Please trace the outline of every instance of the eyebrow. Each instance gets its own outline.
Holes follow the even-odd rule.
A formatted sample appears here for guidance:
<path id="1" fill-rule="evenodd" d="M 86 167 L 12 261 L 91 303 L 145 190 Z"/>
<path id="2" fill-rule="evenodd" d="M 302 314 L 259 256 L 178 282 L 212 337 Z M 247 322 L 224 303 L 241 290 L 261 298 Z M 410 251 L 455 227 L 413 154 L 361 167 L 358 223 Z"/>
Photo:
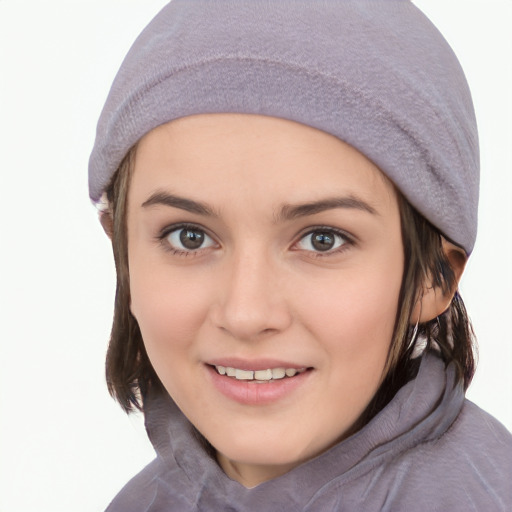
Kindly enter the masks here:
<path id="1" fill-rule="evenodd" d="M 348 196 L 336 197 L 311 202 L 303 204 L 293 205 L 288 204 L 283 206 L 276 218 L 276 222 L 291 220 L 298 218 L 323 212 L 327 210 L 339 208 L 354 209 L 364 211 L 374 215 L 378 215 L 377 210 L 365 201 L 352 195 Z"/>
<path id="2" fill-rule="evenodd" d="M 378 215 L 377 210 L 365 201 L 352 195 L 348 196 L 336 197 L 295 205 L 285 204 L 274 218 L 275 223 L 277 223 L 320 213 L 327 210 L 339 208 L 354 209 L 364 211 L 374 215 Z M 165 192 L 155 192 L 141 205 L 145 208 L 157 205 L 162 205 L 180 209 L 193 213 L 205 216 L 214 217 L 218 217 L 218 215 L 211 207 L 204 203 Z"/>
<path id="3" fill-rule="evenodd" d="M 204 203 L 171 194 L 164 192 L 154 192 L 142 205 L 142 207 L 146 208 L 151 206 L 162 205 L 176 208 L 201 215 L 213 217 L 219 216 L 214 211 L 214 210 Z"/>

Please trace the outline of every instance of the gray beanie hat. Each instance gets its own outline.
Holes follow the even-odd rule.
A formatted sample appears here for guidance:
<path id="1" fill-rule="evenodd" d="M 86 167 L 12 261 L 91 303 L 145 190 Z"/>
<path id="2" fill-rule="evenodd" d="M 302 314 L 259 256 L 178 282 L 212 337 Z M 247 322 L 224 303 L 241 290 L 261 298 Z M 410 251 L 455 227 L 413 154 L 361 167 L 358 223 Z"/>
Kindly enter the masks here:
<path id="1" fill-rule="evenodd" d="M 476 238 L 479 173 L 478 135 L 470 92 L 462 70 L 451 48 L 430 21 L 408 0 L 171 0 L 149 24 L 134 43 L 117 74 L 98 123 L 96 140 L 89 162 L 90 199 L 97 201 L 128 150 L 147 132 L 168 121 L 193 114 L 231 112 L 259 114 L 284 118 L 314 127 L 334 135 L 353 146 L 368 157 L 390 178 L 411 204 L 449 239 L 471 253 Z"/>

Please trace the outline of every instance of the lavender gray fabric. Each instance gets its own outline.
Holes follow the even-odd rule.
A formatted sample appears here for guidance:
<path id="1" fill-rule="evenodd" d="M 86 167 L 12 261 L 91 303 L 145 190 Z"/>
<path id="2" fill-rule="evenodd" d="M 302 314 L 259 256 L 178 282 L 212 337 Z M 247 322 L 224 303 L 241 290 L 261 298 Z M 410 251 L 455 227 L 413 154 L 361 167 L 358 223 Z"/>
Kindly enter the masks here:
<path id="1" fill-rule="evenodd" d="M 434 354 L 424 354 L 416 379 L 405 385 L 382 411 L 360 431 L 323 454 L 280 477 L 249 489 L 228 478 L 205 450 L 186 419 L 168 396 L 150 399 L 145 409 L 147 430 L 157 452 L 157 458 L 124 487 L 108 508 L 106 512 L 186 512 L 190 511 L 273 512 L 362 512 L 469 512 L 510 512 L 512 508 L 512 435 L 496 420 L 467 400 L 460 385 L 454 385 L 454 372 L 451 366 L 446 370 L 442 361 Z"/>
<path id="2" fill-rule="evenodd" d="M 471 96 L 462 70 L 450 47 L 430 21 L 408 0 L 174 0 L 157 15 L 134 43 L 118 72 L 98 123 L 96 142 L 90 158 L 89 173 L 90 197 L 96 202 L 129 148 L 154 127 L 177 118 L 198 113 L 238 112 L 268 115 L 293 120 L 331 133 L 357 148 L 374 162 L 396 185 L 413 205 L 451 240 L 470 253 L 476 238 L 479 173 L 478 137 Z"/>

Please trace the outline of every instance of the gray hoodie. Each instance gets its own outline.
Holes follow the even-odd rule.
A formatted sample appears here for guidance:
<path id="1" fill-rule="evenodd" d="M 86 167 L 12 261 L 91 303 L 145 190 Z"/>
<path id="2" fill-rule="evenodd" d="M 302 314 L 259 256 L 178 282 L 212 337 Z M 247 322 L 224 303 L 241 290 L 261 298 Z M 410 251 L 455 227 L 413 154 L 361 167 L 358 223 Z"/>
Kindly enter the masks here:
<path id="1" fill-rule="evenodd" d="M 236 512 L 318 511 L 461 512 L 476 511 L 483 512 L 512 512 L 512 436 L 499 422 L 467 400 L 460 385 L 456 384 L 454 368 L 450 366 L 445 370 L 444 364 L 434 353 L 424 354 L 417 377 L 402 388 L 388 405 L 361 430 L 324 453 L 282 476 L 249 489 L 228 478 L 207 451 L 187 420 L 167 395 L 146 401 L 146 428 L 157 453 L 157 458 L 128 483 L 108 507 L 107 512 L 231 511 Z"/>

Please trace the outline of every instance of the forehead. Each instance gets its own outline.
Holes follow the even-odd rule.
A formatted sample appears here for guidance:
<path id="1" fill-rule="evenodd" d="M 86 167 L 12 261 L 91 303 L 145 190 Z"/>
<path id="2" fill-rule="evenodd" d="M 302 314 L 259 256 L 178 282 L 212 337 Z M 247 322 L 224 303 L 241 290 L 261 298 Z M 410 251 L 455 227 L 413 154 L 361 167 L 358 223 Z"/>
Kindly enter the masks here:
<path id="1" fill-rule="evenodd" d="M 198 199 L 220 202 L 230 196 L 247 200 L 260 197 L 266 200 L 297 202 L 317 199 L 333 193 L 363 195 L 377 205 L 396 201 L 394 185 L 374 164 L 356 149 L 333 136 L 317 129 L 287 120 L 265 116 L 242 114 L 203 114 L 179 119 L 160 126 L 143 137 L 138 145 L 130 193 L 138 202 L 159 190 L 185 191 Z"/>

